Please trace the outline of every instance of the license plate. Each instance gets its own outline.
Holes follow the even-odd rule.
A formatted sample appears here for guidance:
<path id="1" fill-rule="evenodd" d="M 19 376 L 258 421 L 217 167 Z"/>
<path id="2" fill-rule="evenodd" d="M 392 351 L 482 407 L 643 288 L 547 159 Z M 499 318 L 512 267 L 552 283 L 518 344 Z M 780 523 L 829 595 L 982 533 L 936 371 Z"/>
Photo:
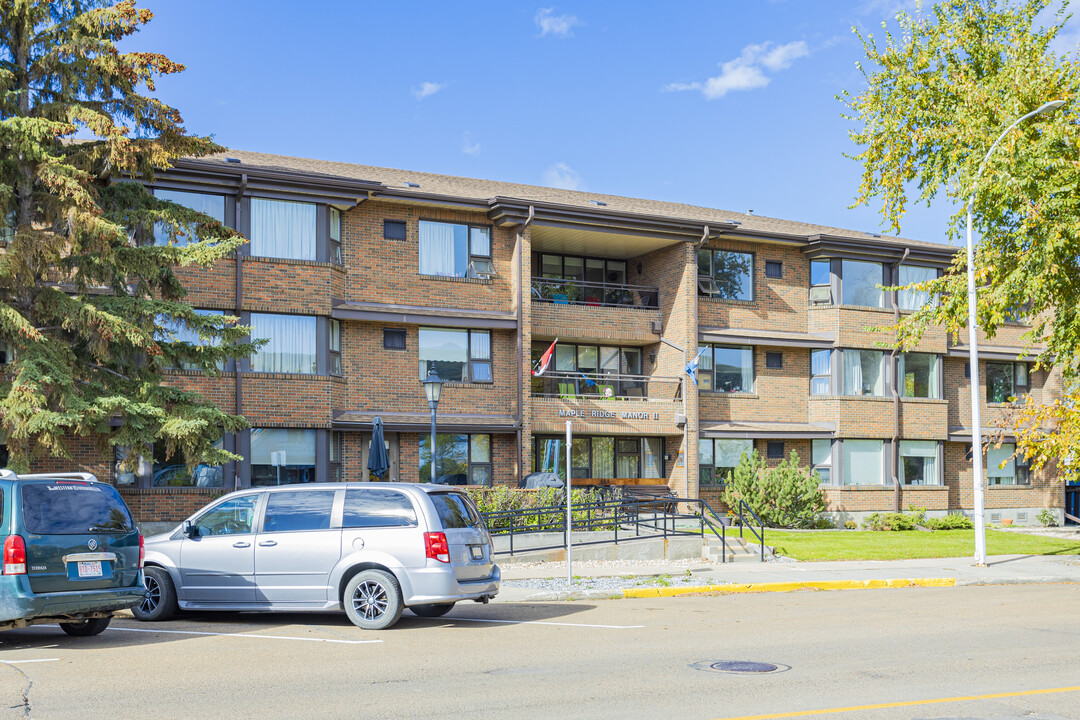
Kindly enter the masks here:
<path id="1" fill-rule="evenodd" d="M 101 577 L 103 575 L 101 561 L 81 561 L 77 563 L 77 571 L 78 577 L 83 578 Z"/>
<path id="2" fill-rule="evenodd" d="M 483 560 L 483 546 L 475 546 L 470 546 L 472 559 L 477 560 Z"/>

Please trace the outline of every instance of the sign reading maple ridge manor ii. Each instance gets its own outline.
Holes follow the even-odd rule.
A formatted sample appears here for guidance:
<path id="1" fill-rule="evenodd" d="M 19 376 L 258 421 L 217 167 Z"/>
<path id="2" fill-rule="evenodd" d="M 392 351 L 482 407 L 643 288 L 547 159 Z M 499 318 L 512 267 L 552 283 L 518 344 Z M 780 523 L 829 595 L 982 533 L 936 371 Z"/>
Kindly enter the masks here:
<path id="1" fill-rule="evenodd" d="M 643 411 L 626 411 L 620 412 L 599 410 L 567 409 L 558 409 L 558 417 L 573 417 L 607 419 L 612 419 L 659 420 L 661 415 L 657 412 L 651 413 Z"/>

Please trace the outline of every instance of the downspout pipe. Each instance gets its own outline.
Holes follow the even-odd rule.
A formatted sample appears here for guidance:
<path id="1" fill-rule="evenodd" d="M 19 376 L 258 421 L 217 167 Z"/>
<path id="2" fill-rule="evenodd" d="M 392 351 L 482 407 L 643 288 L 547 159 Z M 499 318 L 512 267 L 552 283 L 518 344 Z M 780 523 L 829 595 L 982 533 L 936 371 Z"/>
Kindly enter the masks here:
<path id="1" fill-rule="evenodd" d="M 237 318 L 241 317 L 243 298 L 242 248 L 237 248 L 235 255 L 236 270 L 235 275 L 235 312 Z M 238 357 L 234 361 L 235 389 L 235 415 L 243 415 L 243 396 L 241 370 L 241 361 Z M 242 201 L 247 188 L 247 174 L 243 173 L 241 177 L 235 200 L 234 222 L 238 231 L 241 226 Z M 234 463 L 234 489 L 240 489 L 240 472 L 239 463 Z"/>
<path id="2" fill-rule="evenodd" d="M 898 386 L 901 380 L 899 376 L 899 345 L 894 345 L 891 355 L 892 377 L 891 390 L 893 398 L 894 421 L 893 434 L 891 444 L 892 456 L 891 461 L 894 490 L 894 512 L 901 512 L 902 500 L 902 489 L 899 478 L 899 469 L 900 465 L 899 452 L 900 420 L 901 404 Z M 898 268 L 910 254 L 910 248 L 905 248 L 902 257 L 891 265 L 891 282 L 895 284 L 899 283 L 898 274 Z M 898 303 L 898 291 L 893 290 L 890 294 L 894 318 L 894 325 L 900 322 L 900 311 Z"/>
<path id="3" fill-rule="evenodd" d="M 530 205 L 528 216 L 525 221 L 518 226 L 516 233 L 516 240 L 518 260 L 518 273 L 519 281 L 517 309 L 517 404 L 516 420 L 517 430 L 517 467 L 519 473 L 523 478 L 524 474 L 522 445 L 524 392 L 523 385 L 523 307 L 525 300 L 525 294 L 526 282 L 531 286 L 531 277 L 525 279 L 522 235 L 531 225 L 535 216 L 535 206 Z"/>

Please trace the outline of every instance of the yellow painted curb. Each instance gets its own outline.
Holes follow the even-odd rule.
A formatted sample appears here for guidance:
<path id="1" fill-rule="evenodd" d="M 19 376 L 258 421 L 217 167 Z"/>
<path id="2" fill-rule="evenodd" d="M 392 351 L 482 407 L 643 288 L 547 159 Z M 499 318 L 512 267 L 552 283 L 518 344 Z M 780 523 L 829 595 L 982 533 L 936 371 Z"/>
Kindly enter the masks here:
<path id="1" fill-rule="evenodd" d="M 917 587 L 951 587 L 956 585 L 956 578 L 901 578 L 895 579 L 840 580 L 828 581 L 801 581 L 731 584 L 682 587 L 671 587 L 623 589 L 624 598 L 641 598 L 668 597 L 691 594 L 710 593 L 783 592 L 805 589 L 828 590 L 875 589 Z"/>

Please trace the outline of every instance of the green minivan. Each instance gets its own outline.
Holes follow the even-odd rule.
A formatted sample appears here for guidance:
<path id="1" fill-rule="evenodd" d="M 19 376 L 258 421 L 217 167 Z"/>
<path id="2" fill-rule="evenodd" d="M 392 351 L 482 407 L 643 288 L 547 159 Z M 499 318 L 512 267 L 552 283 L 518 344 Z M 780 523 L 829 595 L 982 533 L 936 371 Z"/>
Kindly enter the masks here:
<path id="1" fill-rule="evenodd" d="M 96 635 L 106 629 L 115 611 L 131 608 L 142 600 L 145 593 L 142 570 L 144 551 L 143 541 L 130 511 L 114 487 L 87 473 L 66 473 L 20 475 L 6 469 L 0 471 L 0 538 L 3 542 L 3 564 L 0 568 L 0 631 L 45 623 L 58 623 L 66 633 L 76 636 Z"/>

